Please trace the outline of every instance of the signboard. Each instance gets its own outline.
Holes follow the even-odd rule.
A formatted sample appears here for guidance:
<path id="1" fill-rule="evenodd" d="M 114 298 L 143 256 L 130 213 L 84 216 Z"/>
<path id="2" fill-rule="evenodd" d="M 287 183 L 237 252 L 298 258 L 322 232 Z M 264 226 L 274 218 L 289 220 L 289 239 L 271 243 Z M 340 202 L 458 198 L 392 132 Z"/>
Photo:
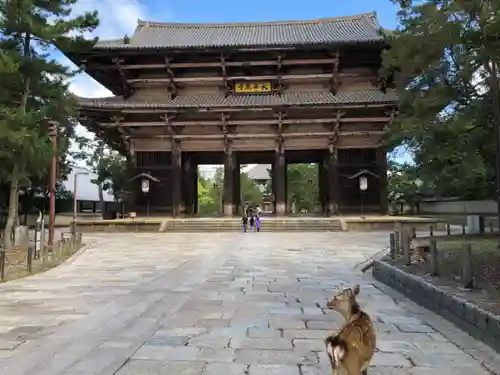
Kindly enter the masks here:
<path id="1" fill-rule="evenodd" d="M 271 82 L 236 82 L 235 85 L 235 93 L 269 93 L 272 91 L 272 87 Z"/>

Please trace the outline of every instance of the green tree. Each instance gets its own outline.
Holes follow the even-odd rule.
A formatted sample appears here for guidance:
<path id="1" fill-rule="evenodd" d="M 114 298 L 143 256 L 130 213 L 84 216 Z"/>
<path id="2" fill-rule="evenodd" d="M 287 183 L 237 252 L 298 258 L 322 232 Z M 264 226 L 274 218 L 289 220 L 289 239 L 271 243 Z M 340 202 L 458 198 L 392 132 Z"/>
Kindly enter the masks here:
<path id="1" fill-rule="evenodd" d="M 316 164 L 293 164 L 288 166 L 287 175 L 287 189 L 288 201 L 291 203 L 295 203 L 296 212 L 306 211 L 307 212 L 313 212 L 318 208 L 319 204 L 318 165 Z"/>
<path id="2" fill-rule="evenodd" d="M 412 211 L 417 207 L 423 193 L 423 182 L 418 177 L 416 167 L 408 164 L 390 163 L 389 167 L 388 186 L 389 201 L 392 203 L 403 203 L 409 206 Z"/>
<path id="3" fill-rule="evenodd" d="M 2 83 L 0 90 L 0 159 L 4 173 L 3 178 L 10 180 L 9 205 L 8 219 L 5 228 L 5 246 L 10 249 L 12 245 L 10 234 L 18 217 L 18 198 L 20 183 L 45 173 L 52 152 L 50 142 L 47 136 L 47 120 L 56 120 L 61 124 L 60 139 L 68 137 L 72 132 L 74 122 L 71 121 L 76 105 L 68 90 L 68 80 L 73 74 L 71 70 L 48 56 L 56 47 L 66 51 L 77 50 L 90 47 L 95 41 L 86 41 L 82 36 L 84 32 L 92 31 L 98 24 L 96 12 L 72 18 L 71 11 L 77 0 L 5 0 L 0 3 L 0 33 L 3 37 L 0 41 L 0 79 Z"/>
<path id="4" fill-rule="evenodd" d="M 384 53 L 382 73 L 389 77 L 394 76 L 399 88 L 400 112 L 397 118 L 389 125 L 387 143 L 393 146 L 403 145 L 413 152 L 419 177 L 426 185 L 434 187 L 436 196 L 455 196 L 481 199 L 495 195 L 494 175 L 494 136 L 492 117 L 496 90 L 489 90 L 498 84 L 494 68 L 500 59 L 500 1 L 464 0 L 454 1 L 442 0 L 422 1 L 400 0 L 395 2 L 400 6 L 398 30 L 387 36 L 392 47 Z"/>

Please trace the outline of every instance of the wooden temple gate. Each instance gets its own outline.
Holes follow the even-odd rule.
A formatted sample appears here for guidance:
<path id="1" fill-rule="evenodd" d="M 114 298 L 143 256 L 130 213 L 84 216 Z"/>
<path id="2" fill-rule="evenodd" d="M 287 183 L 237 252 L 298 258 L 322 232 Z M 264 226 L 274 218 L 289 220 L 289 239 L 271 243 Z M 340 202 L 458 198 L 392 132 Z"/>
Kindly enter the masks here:
<path id="1" fill-rule="evenodd" d="M 240 164 L 257 163 L 272 163 L 272 181 L 276 215 L 286 215 L 286 172 L 288 163 L 315 162 L 319 163 L 320 201 L 326 215 L 358 212 L 362 203 L 368 211 L 387 213 L 387 161 L 381 138 L 385 126 L 395 114 L 397 99 L 392 83 L 378 78 L 382 49 L 387 48 L 374 13 L 355 16 L 305 21 L 235 24 L 175 24 L 140 21 L 134 35 L 117 40 L 100 41 L 89 51 L 77 54 L 68 52 L 67 56 L 114 93 L 114 97 L 95 99 L 79 98 L 81 123 L 126 155 L 135 169 L 135 174 L 146 172 L 161 180 L 151 186 L 149 200 L 153 214 L 195 215 L 197 205 L 197 166 L 203 164 L 224 164 L 223 213 L 229 217 L 240 211 Z M 368 171 L 368 191 L 360 192 L 356 181 L 350 178 L 361 171 Z M 138 180 L 134 195 L 135 211 L 145 212 L 145 200 Z"/>

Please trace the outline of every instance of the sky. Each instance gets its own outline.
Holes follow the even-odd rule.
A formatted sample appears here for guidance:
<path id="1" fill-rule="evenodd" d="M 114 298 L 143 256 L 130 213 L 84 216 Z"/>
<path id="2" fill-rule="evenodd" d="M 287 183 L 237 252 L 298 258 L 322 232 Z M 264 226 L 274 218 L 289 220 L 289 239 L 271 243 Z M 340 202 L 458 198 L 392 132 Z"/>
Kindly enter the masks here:
<path id="1" fill-rule="evenodd" d="M 389 0 L 355 0 L 351 1 L 329 0 L 309 0 L 305 2 L 296 0 L 261 0 L 241 1 L 219 0 L 210 1 L 202 0 L 186 0 L 180 1 L 158 0 L 79 0 L 74 9 L 75 13 L 97 10 L 99 14 L 100 24 L 94 34 L 102 39 L 117 38 L 132 34 L 136 26 L 138 19 L 144 20 L 170 22 L 244 22 L 298 20 L 352 15 L 376 11 L 381 27 L 392 29 L 396 27 L 397 23 L 396 13 L 398 8 Z M 85 97 L 100 97 L 111 96 L 112 93 L 85 74 L 80 74 L 71 81 L 70 90 L 75 94 Z M 69 63 L 64 57 L 59 57 L 63 61 Z M 84 132 L 82 128 L 78 132 Z"/>

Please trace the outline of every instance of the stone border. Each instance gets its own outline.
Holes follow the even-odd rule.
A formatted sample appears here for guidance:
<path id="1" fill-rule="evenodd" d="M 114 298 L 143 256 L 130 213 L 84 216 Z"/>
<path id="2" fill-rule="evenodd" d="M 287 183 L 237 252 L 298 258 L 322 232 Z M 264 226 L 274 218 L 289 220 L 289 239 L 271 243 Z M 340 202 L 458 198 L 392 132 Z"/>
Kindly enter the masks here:
<path id="1" fill-rule="evenodd" d="M 500 354 L 500 316 L 495 315 L 461 298 L 446 292 L 427 282 L 420 277 L 406 272 L 382 260 L 375 260 L 373 267 L 373 277 L 379 281 L 395 289 L 422 306 L 440 315 L 449 320 L 472 336 L 488 345 Z"/>

